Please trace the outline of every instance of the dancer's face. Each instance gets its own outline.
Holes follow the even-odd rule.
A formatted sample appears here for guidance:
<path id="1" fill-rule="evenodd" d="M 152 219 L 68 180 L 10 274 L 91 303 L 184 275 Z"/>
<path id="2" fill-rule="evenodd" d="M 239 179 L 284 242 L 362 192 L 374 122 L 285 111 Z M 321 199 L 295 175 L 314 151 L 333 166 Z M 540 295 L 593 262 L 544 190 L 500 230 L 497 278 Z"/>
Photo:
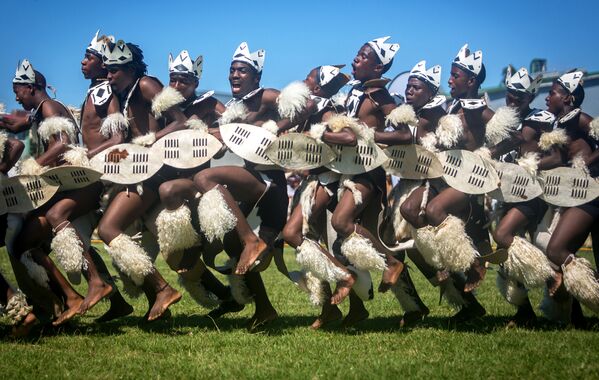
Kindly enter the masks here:
<path id="1" fill-rule="evenodd" d="M 569 94 L 559 83 L 555 82 L 552 86 L 550 91 L 546 98 L 546 102 L 547 110 L 556 116 L 560 114 L 566 106 L 570 104 L 571 100 L 571 96 Z"/>
<path id="2" fill-rule="evenodd" d="M 457 99 L 465 97 L 468 93 L 470 85 L 473 80 L 473 76 L 469 73 L 455 65 L 452 65 L 449 79 L 448 84 L 452 98 Z"/>
<path id="3" fill-rule="evenodd" d="M 34 89 L 33 85 L 21 84 L 13 84 L 13 91 L 15 94 L 15 99 L 25 110 L 29 111 L 35 108 L 34 97 Z"/>
<path id="4" fill-rule="evenodd" d="M 177 90 L 186 99 L 191 98 L 194 94 L 199 82 L 194 76 L 181 74 L 171 74 L 169 77 L 169 86 Z"/>
<path id="5" fill-rule="evenodd" d="M 242 97 L 245 95 L 258 88 L 259 84 L 260 78 L 255 69 L 248 64 L 243 62 L 233 61 L 230 67 L 229 80 L 233 97 L 238 98 Z"/>
<path id="6" fill-rule="evenodd" d="M 355 79 L 364 82 L 371 79 L 379 78 L 382 72 L 383 66 L 375 52 L 368 44 L 364 44 L 358 52 L 352 63 L 352 74 Z"/>
<path id="7" fill-rule="evenodd" d="M 432 92 L 430 88 L 426 83 L 415 77 L 410 77 L 405 92 L 406 103 L 410 105 L 415 109 L 419 109 L 428 103 L 433 96 Z"/>
<path id="8" fill-rule="evenodd" d="M 525 111 L 529 109 L 530 104 L 533 99 L 532 95 L 528 93 L 524 92 L 508 90 L 506 93 L 506 106 L 516 109 L 519 114 L 521 114 Z"/>
<path id="9" fill-rule="evenodd" d="M 107 76 L 107 72 L 103 65 L 102 60 L 97 56 L 87 51 L 81 63 L 81 70 L 83 74 L 86 79 L 104 78 Z"/>

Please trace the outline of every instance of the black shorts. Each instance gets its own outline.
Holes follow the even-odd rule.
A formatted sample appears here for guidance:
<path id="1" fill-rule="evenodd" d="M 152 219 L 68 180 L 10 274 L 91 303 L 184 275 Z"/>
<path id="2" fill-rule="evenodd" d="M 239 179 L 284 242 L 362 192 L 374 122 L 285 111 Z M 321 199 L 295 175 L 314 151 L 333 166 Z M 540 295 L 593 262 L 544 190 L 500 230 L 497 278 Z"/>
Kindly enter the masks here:
<path id="1" fill-rule="evenodd" d="M 531 200 L 522 202 L 514 203 L 506 203 L 504 207 L 506 214 L 510 209 L 515 208 L 521 212 L 528 220 L 529 226 L 535 226 L 539 224 L 542 220 L 548 208 L 547 204 L 544 200 L 538 197 Z"/>
<path id="2" fill-rule="evenodd" d="M 576 207 L 593 217 L 594 221 L 595 220 L 599 219 L 599 198 L 596 198 L 596 199 L 592 201 L 582 205 Z"/>

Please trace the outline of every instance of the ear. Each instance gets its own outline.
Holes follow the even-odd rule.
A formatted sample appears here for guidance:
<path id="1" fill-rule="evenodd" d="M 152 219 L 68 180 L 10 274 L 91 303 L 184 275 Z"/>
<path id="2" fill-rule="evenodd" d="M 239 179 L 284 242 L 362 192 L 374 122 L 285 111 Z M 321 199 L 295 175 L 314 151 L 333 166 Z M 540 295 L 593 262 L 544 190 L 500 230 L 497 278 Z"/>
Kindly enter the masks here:
<path id="1" fill-rule="evenodd" d="M 468 87 L 470 87 L 471 88 L 476 86 L 476 76 L 474 75 L 469 75 L 468 78 L 467 83 Z"/>
<path id="2" fill-rule="evenodd" d="M 563 102 L 568 105 L 573 105 L 574 101 L 574 97 L 570 94 L 569 93 L 564 97 L 563 98 Z"/>
<path id="3" fill-rule="evenodd" d="M 383 69 L 384 69 L 384 65 L 381 63 L 377 64 L 374 68 L 374 70 L 377 74 L 382 73 Z"/>

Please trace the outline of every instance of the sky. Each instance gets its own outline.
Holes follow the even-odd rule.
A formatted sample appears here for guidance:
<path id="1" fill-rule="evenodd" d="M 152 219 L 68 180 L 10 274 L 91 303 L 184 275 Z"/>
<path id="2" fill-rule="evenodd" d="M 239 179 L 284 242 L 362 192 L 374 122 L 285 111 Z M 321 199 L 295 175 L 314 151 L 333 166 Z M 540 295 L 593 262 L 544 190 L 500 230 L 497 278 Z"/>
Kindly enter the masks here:
<path id="1" fill-rule="evenodd" d="M 488 77 L 482 88 L 498 86 L 502 77 L 502 69 L 509 64 L 527 67 L 533 58 L 547 58 L 549 71 L 563 71 L 576 67 L 599 72 L 599 41 L 596 30 L 597 1 L 540 1 L 506 0 L 499 2 L 437 1 L 310 1 L 173 1 L 100 1 L 96 2 L 3 0 L 0 7 L 3 18 L 1 30 L 2 52 L 0 59 L 0 100 L 10 110 L 20 107 L 15 101 L 11 83 L 18 61 L 26 57 L 57 91 L 57 98 L 68 105 L 80 105 L 89 84 L 81 74 L 80 63 L 86 47 L 97 30 L 139 45 L 143 49 L 149 73 L 166 83 L 168 79 L 168 54 L 185 49 L 193 56 L 204 55 L 204 71 L 200 83 L 200 89 L 229 92 L 228 69 L 233 52 L 242 41 L 247 41 L 252 52 L 263 47 L 267 51 L 261 85 L 280 89 L 292 81 L 303 79 L 312 68 L 326 64 L 347 64 L 345 71 L 351 73 L 350 64 L 357 51 L 368 40 L 387 35 L 401 46 L 387 77 L 392 78 L 424 59 L 428 65 L 440 64 L 443 69 L 442 83 L 445 88 L 451 63 L 461 46 L 467 42 L 472 50 L 482 50 Z"/>

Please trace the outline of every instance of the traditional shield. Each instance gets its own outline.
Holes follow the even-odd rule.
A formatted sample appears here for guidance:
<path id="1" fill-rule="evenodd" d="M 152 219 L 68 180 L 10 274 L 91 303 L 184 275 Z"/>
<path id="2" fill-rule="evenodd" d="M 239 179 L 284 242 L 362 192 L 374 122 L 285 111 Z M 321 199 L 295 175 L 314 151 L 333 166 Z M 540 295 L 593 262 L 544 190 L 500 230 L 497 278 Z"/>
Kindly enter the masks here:
<path id="1" fill-rule="evenodd" d="M 536 177 L 532 176 L 529 172 L 519 165 L 511 163 L 495 162 L 495 168 L 500 180 L 500 187 L 489 194 L 491 197 L 501 201 L 515 203 L 534 199 L 542 194 L 542 189 L 540 184 Z"/>
<path id="2" fill-rule="evenodd" d="M 266 150 L 266 154 L 269 159 L 276 164 L 286 169 L 293 170 L 307 170 L 321 167 L 331 162 L 335 157 L 333 150 L 327 145 L 319 142 L 311 137 L 301 133 L 291 133 L 278 137 Z"/>
<path id="3" fill-rule="evenodd" d="M 189 129 L 172 132 L 158 140 L 151 146 L 152 155 L 157 155 L 161 157 L 164 164 L 177 168 L 186 169 L 197 167 L 210 160 L 220 149 L 222 145 L 215 137 L 208 133 L 198 130 Z"/>
<path id="4" fill-rule="evenodd" d="M 409 145 L 392 146 L 385 149 L 384 152 L 390 159 L 383 164 L 383 168 L 390 174 L 395 175 L 401 178 L 412 179 L 417 179 L 436 178 L 443 175 L 443 168 L 435 153 L 429 151 L 419 145 L 413 144 Z"/>
<path id="5" fill-rule="evenodd" d="M 50 169 L 43 173 L 41 176 L 51 183 L 53 183 L 59 186 L 59 191 L 73 190 L 83 188 L 99 180 L 103 174 L 91 168 L 78 166 L 65 165 Z"/>
<path id="6" fill-rule="evenodd" d="M 335 145 L 331 148 L 337 156 L 335 159 L 325 166 L 334 171 L 343 174 L 358 174 L 370 171 L 382 165 L 388 158 L 384 151 L 373 142 L 368 142 L 362 139 L 358 139 L 356 146 Z"/>
<path id="7" fill-rule="evenodd" d="M 573 207 L 587 203 L 599 197 L 599 181 L 591 177 L 582 170 L 568 167 L 561 167 L 541 172 L 539 178 L 543 191 L 542 198 L 548 203 L 562 207 Z"/>
<path id="8" fill-rule="evenodd" d="M 233 152 L 244 159 L 257 164 L 272 164 L 266 155 L 265 151 L 268 147 L 276 138 L 274 134 L 263 128 L 248 124 L 234 123 L 220 126 L 221 135 L 224 142 Z"/>
<path id="9" fill-rule="evenodd" d="M 102 173 L 101 179 L 120 184 L 136 184 L 152 177 L 163 165 L 161 156 L 154 154 L 150 148 L 145 147 L 134 144 L 119 144 L 108 148 L 94 156 L 90 161 L 93 168 Z"/>
<path id="10" fill-rule="evenodd" d="M 469 194 L 483 194 L 495 190 L 499 185 L 499 178 L 491 163 L 485 160 L 475 153 L 464 150 L 448 150 L 438 154 L 438 158 L 443 166 L 443 177 L 448 185 L 462 192 Z"/>
<path id="11" fill-rule="evenodd" d="M 35 209 L 41 206 L 50 200 L 55 195 L 58 190 L 59 186 L 49 182 L 44 178 L 40 176 L 35 176 L 23 175 L 4 179 L 2 183 L 0 203 L 2 203 L 1 209 L 9 213 L 24 213 Z"/>

